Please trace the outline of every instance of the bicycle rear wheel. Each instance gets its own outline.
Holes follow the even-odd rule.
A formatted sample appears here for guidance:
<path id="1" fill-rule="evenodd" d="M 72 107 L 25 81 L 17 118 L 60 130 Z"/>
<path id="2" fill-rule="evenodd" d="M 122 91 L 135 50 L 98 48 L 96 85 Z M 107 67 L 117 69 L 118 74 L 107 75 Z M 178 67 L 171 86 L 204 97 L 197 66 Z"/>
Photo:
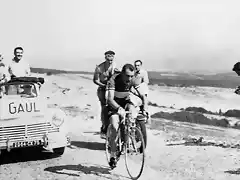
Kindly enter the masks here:
<path id="1" fill-rule="evenodd" d="M 130 131 L 126 134 L 126 139 L 125 150 L 126 148 L 125 155 L 125 163 L 127 171 L 132 180 L 136 180 L 140 177 L 143 171 L 145 160 L 145 148 L 141 148 L 141 147 L 145 147 L 144 139 L 142 133 L 140 129 L 136 127 L 132 127 Z"/>

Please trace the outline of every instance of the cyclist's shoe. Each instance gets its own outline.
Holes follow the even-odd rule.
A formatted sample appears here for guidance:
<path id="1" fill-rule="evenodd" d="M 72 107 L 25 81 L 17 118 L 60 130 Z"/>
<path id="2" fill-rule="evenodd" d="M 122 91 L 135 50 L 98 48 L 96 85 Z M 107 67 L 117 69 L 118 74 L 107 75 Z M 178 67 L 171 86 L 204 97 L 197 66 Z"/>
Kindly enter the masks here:
<path id="1" fill-rule="evenodd" d="M 138 148 L 138 151 L 141 155 L 143 152 L 143 146 L 142 145 Z"/>
<path id="2" fill-rule="evenodd" d="M 111 169 L 117 168 L 116 167 L 116 163 L 117 165 L 116 158 L 115 157 L 111 157 L 110 160 L 109 165 Z"/>

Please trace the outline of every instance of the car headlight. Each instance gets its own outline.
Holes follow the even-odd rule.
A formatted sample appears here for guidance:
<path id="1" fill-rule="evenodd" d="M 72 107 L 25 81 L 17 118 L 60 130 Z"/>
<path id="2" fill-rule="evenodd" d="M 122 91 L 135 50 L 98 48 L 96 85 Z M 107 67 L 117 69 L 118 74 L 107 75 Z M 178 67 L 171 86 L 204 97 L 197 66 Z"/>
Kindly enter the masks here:
<path id="1" fill-rule="evenodd" d="M 55 127 L 60 127 L 64 122 L 66 115 L 63 111 L 58 111 L 54 113 L 52 117 L 52 121 L 53 125 L 57 126 Z"/>

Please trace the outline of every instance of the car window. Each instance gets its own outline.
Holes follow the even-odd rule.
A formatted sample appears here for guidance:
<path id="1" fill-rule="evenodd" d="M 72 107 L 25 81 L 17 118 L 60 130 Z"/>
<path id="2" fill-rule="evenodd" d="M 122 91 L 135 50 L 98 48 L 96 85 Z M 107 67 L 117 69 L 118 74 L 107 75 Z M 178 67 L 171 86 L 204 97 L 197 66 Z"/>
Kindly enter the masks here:
<path id="1" fill-rule="evenodd" d="M 27 96 L 25 97 L 29 96 L 33 96 L 33 97 L 37 96 L 37 94 L 36 89 L 34 85 L 29 83 L 30 84 L 23 83 L 25 84 L 9 85 L 5 85 L 3 86 L 3 90 L 5 95 L 12 95 Z"/>

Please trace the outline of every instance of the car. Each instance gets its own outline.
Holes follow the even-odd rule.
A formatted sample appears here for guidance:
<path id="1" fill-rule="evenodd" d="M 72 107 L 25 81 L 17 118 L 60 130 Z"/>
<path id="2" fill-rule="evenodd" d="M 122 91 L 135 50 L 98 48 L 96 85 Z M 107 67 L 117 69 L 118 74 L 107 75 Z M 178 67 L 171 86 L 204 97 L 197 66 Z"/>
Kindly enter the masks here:
<path id="1" fill-rule="evenodd" d="M 62 110 L 58 109 L 48 108 L 47 102 L 46 98 L 41 96 L 40 93 L 41 86 L 44 84 L 44 78 L 34 77 L 15 77 L 9 81 L 0 85 L 0 155 L 3 150 L 11 151 L 11 149 L 31 147 L 36 147 L 43 148 L 47 150 L 52 150 L 52 152 L 58 155 L 62 155 L 64 152 L 66 146 L 70 145 L 70 137 L 69 139 L 66 123 L 66 114 Z"/>

